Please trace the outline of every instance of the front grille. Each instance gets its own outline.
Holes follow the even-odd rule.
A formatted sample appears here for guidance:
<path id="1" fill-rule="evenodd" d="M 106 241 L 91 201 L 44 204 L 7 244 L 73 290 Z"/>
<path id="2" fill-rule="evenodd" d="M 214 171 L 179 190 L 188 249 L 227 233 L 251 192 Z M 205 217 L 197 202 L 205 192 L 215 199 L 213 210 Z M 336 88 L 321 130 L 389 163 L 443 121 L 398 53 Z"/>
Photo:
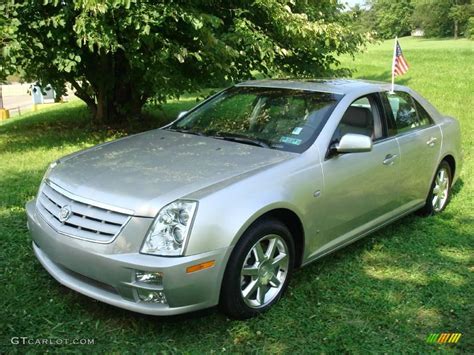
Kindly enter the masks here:
<path id="1" fill-rule="evenodd" d="M 55 189 L 45 182 L 38 196 L 37 207 L 40 213 L 49 225 L 60 233 L 79 238 L 101 243 L 106 243 L 111 242 L 130 218 L 128 215 L 109 210 L 77 201 L 66 196 Z M 60 212 L 63 207 L 69 208 L 70 212 L 69 217 L 61 222 Z"/>

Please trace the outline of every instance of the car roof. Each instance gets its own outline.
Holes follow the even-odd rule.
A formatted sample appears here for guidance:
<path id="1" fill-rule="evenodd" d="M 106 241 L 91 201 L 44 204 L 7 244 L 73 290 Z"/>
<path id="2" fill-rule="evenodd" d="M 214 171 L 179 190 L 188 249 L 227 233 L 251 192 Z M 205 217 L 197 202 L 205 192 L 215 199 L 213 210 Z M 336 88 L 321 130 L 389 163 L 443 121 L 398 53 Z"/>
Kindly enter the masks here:
<path id="1" fill-rule="evenodd" d="M 256 80 L 246 81 L 238 84 L 235 86 L 244 87 L 258 87 L 279 88 L 299 90 L 305 90 L 323 92 L 338 94 L 346 94 L 354 92 L 374 90 L 374 92 L 381 91 L 387 91 L 391 89 L 391 84 L 383 82 L 376 81 L 349 79 L 270 79 L 265 80 Z M 397 90 L 403 88 L 401 85 L 396 85 Z"/>

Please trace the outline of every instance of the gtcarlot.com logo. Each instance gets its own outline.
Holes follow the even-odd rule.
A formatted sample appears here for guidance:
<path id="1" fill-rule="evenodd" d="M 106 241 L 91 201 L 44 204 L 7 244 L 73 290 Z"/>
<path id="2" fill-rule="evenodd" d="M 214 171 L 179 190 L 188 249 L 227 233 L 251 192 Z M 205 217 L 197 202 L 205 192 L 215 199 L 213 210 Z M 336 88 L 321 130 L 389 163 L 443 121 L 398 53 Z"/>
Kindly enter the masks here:
<path id="1" fill-rule="evenodd" d="M 432 343 L 432 344 L 436 343 L 441 344 L 453 344 L 458 343 L 462 335 L 462 333 L 433 333 L 428 335 L 427 340 L 426 338 L 427 343 Z"/>
<path id="2" fill-rule="evenodd" d="M 10 340 L 13 345 L 95 345 L 95 339 L 83 338 L 76 338 L 72 339 L 64 338 L 43 338 L 21 337 L 12 337 Z"/>

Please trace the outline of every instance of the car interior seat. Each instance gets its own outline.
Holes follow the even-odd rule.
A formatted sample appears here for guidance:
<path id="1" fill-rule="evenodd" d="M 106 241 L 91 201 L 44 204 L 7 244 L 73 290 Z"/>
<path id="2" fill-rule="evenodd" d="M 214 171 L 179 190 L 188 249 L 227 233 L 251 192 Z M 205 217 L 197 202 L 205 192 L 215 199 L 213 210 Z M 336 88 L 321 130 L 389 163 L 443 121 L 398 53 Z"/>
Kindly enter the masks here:
<path id="1" fill-rule="evenodd" d="M 344 115 L 337 129 L 333 138 L 333 141 L 338 140 L 343 136 L 348 133 L 359 134 L 365 135 L 371 137 L 373 136 L 373 117 L 372 113 L 369 108 L 357 106 L 350 106 Z"/>

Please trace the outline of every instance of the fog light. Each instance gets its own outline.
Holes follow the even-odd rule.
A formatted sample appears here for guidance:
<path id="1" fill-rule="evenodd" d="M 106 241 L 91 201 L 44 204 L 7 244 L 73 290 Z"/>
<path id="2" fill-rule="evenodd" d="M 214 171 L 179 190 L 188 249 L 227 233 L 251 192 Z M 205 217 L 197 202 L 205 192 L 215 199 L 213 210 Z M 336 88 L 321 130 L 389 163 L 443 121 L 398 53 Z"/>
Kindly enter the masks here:
<path id="1" fill-rule="evenodd" d="M 141 282 L 149 284 L 158 285 L 162 285 L 162 274 L 159 272 L 151 272 L 139 271 L 137 270 L 135 274 L 135 278 L 137 282 Z"/>
<path id="2" fill-rule="evenodd" d="M 167 303 L 166 297 L 163 291 L 157 291 L 142 289 L 137 289 L 138 297 L 140 301 L 152 303 L 158 303 L 163 304 Z"/>

